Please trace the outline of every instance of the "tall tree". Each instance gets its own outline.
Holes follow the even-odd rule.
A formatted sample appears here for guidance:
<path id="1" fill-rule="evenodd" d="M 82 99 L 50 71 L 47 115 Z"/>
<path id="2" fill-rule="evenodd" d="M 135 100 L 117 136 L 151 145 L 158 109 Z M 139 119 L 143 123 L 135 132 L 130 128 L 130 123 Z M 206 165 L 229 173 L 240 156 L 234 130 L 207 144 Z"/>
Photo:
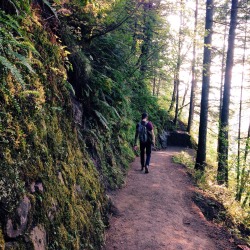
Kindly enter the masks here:
<path id="1" fill-rule="evenodd" d="M 152 13 L 153 7 L 153 0 L 147 2 L 143 2 L 143 23 L 144 27 L 143 28 L 143 32 L 141 50 L 141 54 L 139 58 L 140 68 L 142 79 L 145 79 L 146 75 L 146 72 L 148 68 L 148 59 L 150 51 L 151 43 L 152 43 L 153 31 L 152 27 L 153 21 L 153 11 Z"/>
<path id="2" fill-rule="evenodd" d="M 195 168 L 203 171 L 205 167 L 206 157 L 206 144 L 207 134 L 208 112 L 209 95 L 210 83 L 210 77 L 211 55 L 211 46 L 212 40 L 213 24 L 214 2 L 213 0 L 207 0 L 206 5 L 206 14 L 205 27 L 204 50 L 203 62 L 202 83 L 202 92 L 201 101 L 200 118 L 199 133 L 199 137 L 197 155 Z"/>
<path id="3" fill-rule="evenodd" d="M 250 144 L 250 123 L 249 121 L 248 134 L 246 140 L 244 156 L 244 168 L 242 169 L 241 178 L 241 185 L 240 190 L 241 194 L 242 194 L 246 184 L 249 183 L 250 177 L 250 169 L 247 171 L 246 167 L 248 154 L 249 154 Z M 247 203 L 247 202 L 250 198 L 250 188 L 248 185 L 248 190 L 246 191 L 246 195 L 244 200 L 242 204 L 242 207 L 245 207 Z M 250 207 L 250 203 L 249 201 L 249 205 Z"/>
<path id="4" fill-rule="evenodd" d="M 223 93 L 224 82 L 225 66 L 225 61 L 226 55 L 225 57 L 226 51 L 226 39 L 228 31 L 228 26 L 229 25 L 225 24 L 224 31 L 223 42 L 222 53 L 221 70 L 220 88 L 220 92 L 219 109 L 219 115 L 221 112 L 222 107 Z M 219 151 L 219 146 L 218 148 L 219 143 L 219 139 L 218 137 L 217 152 Z M 224 19 L 225 23 L 227 19 L 227 15 L 225 15 L 225 21 Z M 219 121 L 219 129 L 220 127 L 220 119 Z M 218 133 L 219 135 L 219 131 L 218 129 Z"/>
<path id="5" fill-rule="evenodd" d="M 249 122 L 248 132 L 246 140 L 245 148 L 244 152 L 244 156 L 243 167 L 242 169 L 239 177 L 237 176 L 239 179 L 240 177 L 240 182 L 238 186 L 237 184 L 237 188 L 236 199 L 237 201 L 241 201 L 242 200 L 242 196 L 246 187 L 246 186 L 249 181 L 250 173 L 249 169 L 247 172 L 247 158 L 249 151 L 250 133 L 250 124 Z M 246 195 L 246 197 L 244 198 L 249 198 L 250 192 Z M 246 202 L 246 199 L 245 199 L 243 205 L 243 207 Z M 237 179 L 237 183 L 238 185 L 238 181 Z"/>
<path id="6" fill-rule="evenodd" d="M 191 92 L 190 99 L 189 114 L 187 130 L 188 134 L 189 132 L 190 134 L 193 121 L 194 110 L 195 102 L 195 92 L 197 83 L 196 74 L 196 46 L 197 40 L 196 42 L 197 36 L 197 32 L 198 14 L 198 0 L 196 0 L 195 15 L 194 31 L 193 50 L 192 69 L 192 75 Z"/>
<path id="7" fill-rule="evenodd" d="M 232 71 L 234 60 L 235 35 L 237 23 L 238 4 L 238 0 L 232 0 L 231 15 L 230 26 L 228 40 L 228 46 L 226 63 L 224 88 L 223 97 L 222 107 L 220 115 L 220 126 L 219 130 L 218 151 L 218 167 L 217 178 L 218 184 L 224 184 L 228 185 L 228 145 L 229 147 L 228 140 L 228 132 L 229 116 L 230 94 L 231 89 Z"/>
<path id="8" fill-rule="evenodd" d="M 177 124 L 179 107 L 179 94 L 180 76 L 181 58 L 181 48 L 183 33 L 183 26 L 182 28 L 183 22 L 183 18 L 184 4 L 183 0 L 181 0 L 180 3 L 180 24 L 179 29 L 178 46 L 177 59 L 175 75 L 174 82 L 176 92 L 175 109 L 175 113 L 174 122 L 175 126 Z"/>
<path id="9" fill-rule="evenodd" d="M 238 141 L 237 160 L 237 166 L 236 189 L 236 200 L 240 201 L 241 199 L 242 192 L 242 188 L 239 187 L 242 186 L 242 183 L 240 183 L 240 178 L 241 158 L 241 133 L 242 113 L 242 108 L 243 100 L 242 102 L 243 94 L 244 81 L 245 71 L 246 51 L 247 35 L 247 19 L 246 17 L 245 26 L 245 35 L 243 44 L 243 48 L 242 67 L 241 88 L 240 94 L 239 113 L 238 135 Z M 242 176 L 241 180 L 243 180 L 244 176 Z M 244 175 L 243 171 L 242 174 Z M 244 171 L 244 166 L 243 169 Z"/>

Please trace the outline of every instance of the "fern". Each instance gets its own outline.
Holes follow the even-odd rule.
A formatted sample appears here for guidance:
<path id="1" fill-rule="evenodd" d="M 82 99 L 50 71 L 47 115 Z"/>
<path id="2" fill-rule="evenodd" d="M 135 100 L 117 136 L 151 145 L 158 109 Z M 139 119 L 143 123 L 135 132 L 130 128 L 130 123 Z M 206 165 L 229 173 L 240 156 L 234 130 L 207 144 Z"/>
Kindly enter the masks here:
<path id="1" fill-rule="evenodd" d="M 7 15 L 2 11 L 0 11 L 0 63 L 3 67 L 2 68 L 2 72 L 6 72 L 6 70 L 11 73 L 15 80 L 21 84 L 25 90 L 25 82 L 22 76 L 22 70 L 25 68 L 29 70 L 29 72 L 34 74 L 35 72 L 32 67 L 30 59 L 26 56 L 31 52 L 35 55 L 40 56 L 40 55 L 36 50 L 30 41 L 26 40 L 23 35 L 22 29 L 19 24 L 14 18 L 9 15 Z M 24 71 L 24 75 L 28 72 Z M 18 37 L 15 36 L 17 33 Z"/>
<path id="2" fill-rule="evenodd" d="M 26 16 L 27 12 L 29 15 L 30 11 L 30 1 L 24 0 L 12 0 L 13 4 L 14 2 L 15 4 L 20 11 L 20 12 L 24 11 L 23 12 Z"/>
<path id="3" fill-rule="evenodd" d="M 97 101 L 102 104 L 101 105 L 106 107 L 110 110 L 112 114 L 116 116 L 116 117 L 120 119 L 120 116 L 118 112 L 114 107 L 109 105 L 107 102 L 101 100 Z"/>
<path id="4" fill-rule="evenodd" d="M 2 56 L 0 56 L 0 64 L 1 64 L 7 68 L 18 82 L 25 88 L 25 83 L 19 71 L 14 64 L 13 64 L 6 58 Z"/>
<path id="5" fill-rule="evenodd" d="M 32 44 L 31 42 L 27 41 L 19 41 L 18 47 L 19 46 L 21 48 L 26 49 L 24 50 L 29 50 L 35 54 L 35 55 L 40 56 L 39 52 L 38 52 Z"/>
<path id="6" fill-rule="evenodd" d="M 67 81 L 65 81 L 65 85 L 68 90 L 74 95 L 75 95 L 75 91 L 72 85 Z"/>
<path id="7" fill-rule="evenodd" d="M 15 31 L 19 36 L 22 36 L 23 35 L 21 31 L 20 27 L 18 23 L 14 18 L 9 15 L 7 15 L 2 11 L 0 11 L 0 22 L 6 27 L 8 27 Z"/>
<path id="8" fill-rule="evenodd" d="M 14 52 L 15 57 L 18 59 L 19 59 L 20 63 L 26 67 L 31 73 L 35 73 L 33 69 L 30 64 L 30 63 L 27 59 L 27 58 L 23 56 L 18 53 Z"/>
<path id="9" fill-rule="evenodd" d="M 109 125 L 108 127 L 108 122 L 104 116 L 99 112 L 96 110 L 94 110 L 95 113 L 101 124 L 108 130 L 110 130 Z"/>
<path id="10" fill-rule="evenodd" d="M 56 10 L 53 8 L 48 0 L 42 0 L 45 5 L 47 6 L 57 19 L 58 19 L 58 16 Z"/>

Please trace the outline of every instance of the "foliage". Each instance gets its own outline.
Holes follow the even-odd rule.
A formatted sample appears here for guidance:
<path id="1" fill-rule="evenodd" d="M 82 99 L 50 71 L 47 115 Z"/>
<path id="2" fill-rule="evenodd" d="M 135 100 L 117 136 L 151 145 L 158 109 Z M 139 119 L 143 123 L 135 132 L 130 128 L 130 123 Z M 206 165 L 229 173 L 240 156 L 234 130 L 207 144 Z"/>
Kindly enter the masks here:
<path id="1" fill-rule="evenodd" d="M 229 218 L 232 222 L 227 224 L 227 221 L 224 222 L 226 226 L 230 227 L 234 232 L 236 234 L 241 238 L 244 233 L 241 236 L 239 229 L 241 225 L 245 225 L 246 228 L 249 227 L 249 213 L 243 208 L 240 205 L 235 199 L 234 194 L 232 188 L 229 189 L 224 186 L 220 186 L 216 184 L 217 180 L 216 179 L 216 171 L 215 167 L 211 165 L 206 167 L 205 174 L 199 171 L 194 169 L 195 164 L 195 160 L 193 156 L 188 152 L 183 151 L 173 157 L 173 162 L 176 163 L 181 164 L 187 168 L 187 170 L 192 176 L 200 189 L 204 191 L 207 195 L 217 200 L 223 204 L 226 209 L 226 217 Z"/>
<path id="2" fill-rule="evenodd" d="M 99 249 L 103 243 L 103 235 L 107 220 L 108 200 L 104 191 L 122 186 L 130 162 L 134 156 L 132 148 L 135 126 L 142 111 L 147 110 L 157 130 L 161 131 L 168 117 L 166 112 L 157 106 L 157 99 L 151 96 L 146 78 L 143 78 L 137 64 L 141 51 L 139 37 L 137 43 L 137 53 L 131 53 L 134 31 L 130 26 L 136 19 L 143 24 L 139 14 L 144 10 L 133 1 L 84 1 L 76 0 L 68 2 L 58 0 L 52 1 L 42 1 L 31 7 L 28 1 L 13 1 L 17 10 L 13 12 L 6 8 L 10 16 L 1 10 L 0 51 L 1 77 L 0 94 L 1 118 L 0 133 L 0 188 L 1 192 L 0 203 L 1 218 L 15 218 L 17 207 L 24 194 L 30 199 L 32 206 L 29 216 L 33 226 L 41 224 L 45 227 L 48 240 L 48 249 Z M 30 247 L 29 233 L 31 228 L 29 226 L 24 233 L 26 238 L 13 239 L 20 248 Z M 0 232 L 6 233 L 6 220 L 0 220 Z M 37 183 L 43 186 L 43 191 L 31 189 Z M 9 241 L 5 234 L 4 239 Z"/>

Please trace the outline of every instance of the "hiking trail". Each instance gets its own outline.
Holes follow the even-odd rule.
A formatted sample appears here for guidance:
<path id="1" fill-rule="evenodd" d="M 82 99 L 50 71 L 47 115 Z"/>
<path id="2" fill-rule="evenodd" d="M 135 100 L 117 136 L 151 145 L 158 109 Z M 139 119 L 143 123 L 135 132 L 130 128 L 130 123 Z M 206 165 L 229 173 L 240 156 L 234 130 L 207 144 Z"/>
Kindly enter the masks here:
<path id="1" fill-rule="evenodd" d="M 197 189 L 193 184 L 184 167 L 178 164 L 172 163 L 172 156 L 186 149 L 178 147 L 170 147 L 165 151 L 159 151 L 153 152 L 149 172 L 149 174 L 144 174 L 140 169 L 139 156 L 132 164 L 126 180 L 126 183 L 122 189 L 109 193 L 115 207 L 114 212 L 110 221 L 110 227 L 106 233 L 106 244 L 103 249 L 108 250 L 214 250 L 228 250 L 237 249 L 236 246 L 228 232 L 220 226 L 206 220 L 202 213 L 192 200 L 192 197 Z"/>

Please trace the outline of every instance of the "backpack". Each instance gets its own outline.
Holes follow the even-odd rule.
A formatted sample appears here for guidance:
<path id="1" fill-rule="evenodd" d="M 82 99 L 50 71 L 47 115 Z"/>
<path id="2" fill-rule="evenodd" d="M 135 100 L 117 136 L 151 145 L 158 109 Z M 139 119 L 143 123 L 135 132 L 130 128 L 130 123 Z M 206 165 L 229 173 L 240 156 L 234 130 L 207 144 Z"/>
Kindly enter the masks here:
<path id="1" fill-rule="evenodd" d="M 148 141 L 148 133 L 147 126 L 146 128 L 147 123 L 144 125 L 140 123 L 142 122 L 138 123 L 138 128 L 139 138 L 140 142 L 144 142 L 144 143 Z"/>

